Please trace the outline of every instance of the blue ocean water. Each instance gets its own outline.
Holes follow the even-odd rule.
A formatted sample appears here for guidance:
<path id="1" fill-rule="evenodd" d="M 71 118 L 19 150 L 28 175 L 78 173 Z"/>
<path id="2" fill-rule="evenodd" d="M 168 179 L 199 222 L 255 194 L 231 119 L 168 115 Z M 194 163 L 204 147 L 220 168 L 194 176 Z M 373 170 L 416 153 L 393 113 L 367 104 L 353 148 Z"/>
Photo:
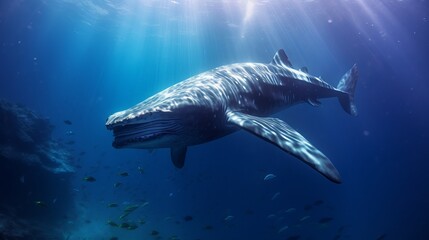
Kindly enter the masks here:
<path id="1" fill-rule="evenodd" d="M 61 231 L 66 239 L 234 239 L 429 239 L 429 164 L 428 160 L 429 128 L 429 74 L 427 55 L 429 51 L 429 3 L 424 0 L 337 0 L 291 0 L 181 1 L 79 0 L 23 1 L 0 2 L 0 98 L 24 105 L 46 117 L 55 125 L 54 137 L 69 143 L 68 148 L 73 152 L 76 171 L 71 177 L 69 207 L 60 210 L 68 213 L 59 221 L 45 223 L 46 230 Z M 355 98 L 359 116 L 351 117 L 342 110 L 336 99 L 323 100 L 321 107 L 315 108 L 307 104 L 296 105 L 275 115 L 294 127 L 330 158 L 340 172 L 344 183 L 339 185 L 332 183 L 298 160 L 270 144 L 243 131 L 209 143 L 189 148 L 185 166 L 181 171 L 173 167 L 168 149 L 161 149 L 150 152 L 143 150 L 115 149 L 111 146 L 112 134 L 104 126 L 106 118 L 112 113 L 128 108 L 167 87 L 194 75 L 221 65 L 239 62 L 269 62 L 279 48 L 284 50 L 295 67 L 307 66 L 310 73 L 335 86 L 341 77 L 356 62 L 360 75 Z M 125 219 L 139 227 L 133 230 L 108 225 L 108 221 L 125 222 L 120 218 L 126 207 L 135 204 L 140 206 Z M 45 196 L 51 205 L 62 203 L 54 196 Z M 92 175 L 97 181 L 89 182 L 81 179 Z M 275 178 L 265 181 L 266 174 L 275 174 Z M 0 189 L 0 197 L 10 194 L 4 189 Z M 43 210 L 37 209 L 34 214 L 44 215 Z M 3 177 L 1 181 L 6 183 L 12 179 Z M 119 207 L 107 207 L 111 203 L 117 203 Z M 125 171 L 129 176 L 120 176 Z"/>

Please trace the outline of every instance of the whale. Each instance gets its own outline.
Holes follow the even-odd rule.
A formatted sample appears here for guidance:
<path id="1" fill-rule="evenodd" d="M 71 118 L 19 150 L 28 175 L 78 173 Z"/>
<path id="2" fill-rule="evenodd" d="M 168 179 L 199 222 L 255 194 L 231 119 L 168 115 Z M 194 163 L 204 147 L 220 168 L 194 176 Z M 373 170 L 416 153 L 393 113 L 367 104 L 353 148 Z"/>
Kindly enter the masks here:
<path id="1" fill-rule="evenodd" d="M 294 68 L 284 50 L 280 48 L 269 63 L 237 63 L 218 67 L 191 77 L 173 85 L 128 109 L 114 113 L 107 118 L 106 125 L 107 129 L 113 131 L 114 140 L 112 144 L 113 148 L 133 148 L 148 149 L 169 148 L 171 159 L 175 167 L 183 168 L 188 147 L 208 142 L 225 136 L 240 130 L 244 130 L 274 145 L 308 165 L 334 183 L 341 183 L 340 174 L 331 161 L 319 150 L 298 132 L 281 119 L 270 116 L 295 104 L 306 103 L 316 107 L 321 104 L 320 99 L 336 97 L 344 111 L 353 116 L 357 116 L 357 109 L 354 102 L 354 94 L 358 76 L 358 69 L 355 63 L 343 76 L 336 87 L 332 86 L 320 78 L 309 74 L 307 68 Z"/>

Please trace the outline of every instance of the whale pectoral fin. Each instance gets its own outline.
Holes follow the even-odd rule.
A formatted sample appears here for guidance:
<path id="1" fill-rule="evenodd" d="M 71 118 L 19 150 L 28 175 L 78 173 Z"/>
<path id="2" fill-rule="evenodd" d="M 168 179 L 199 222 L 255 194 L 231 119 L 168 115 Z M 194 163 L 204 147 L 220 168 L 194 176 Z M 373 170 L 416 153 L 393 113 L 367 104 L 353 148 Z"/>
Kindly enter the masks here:
<path id="1" fill-rule="evenodd" d="M 183 168 L 185 160 L 187 149 L 186 145 L 181 147 L 172 147 L 171 150 L 171 158 L 173 163 L 175 167 L 179 168 Z"/>
<path id="2" fill-rule="evenodd" d="M 340 176 L 337 170 L 326 156 L 316 148 L 298 132 L 281 120 L 276 118 L 264 118 L 250 115 L 239 112 L 227 111 L 227 118 L 229 123 L 237 125 L 247 131 L 265 140 L 274 144 L 283 150 L 291 154 L 304 162 L 335 183 L 340 183 L 341 181 Z"/>

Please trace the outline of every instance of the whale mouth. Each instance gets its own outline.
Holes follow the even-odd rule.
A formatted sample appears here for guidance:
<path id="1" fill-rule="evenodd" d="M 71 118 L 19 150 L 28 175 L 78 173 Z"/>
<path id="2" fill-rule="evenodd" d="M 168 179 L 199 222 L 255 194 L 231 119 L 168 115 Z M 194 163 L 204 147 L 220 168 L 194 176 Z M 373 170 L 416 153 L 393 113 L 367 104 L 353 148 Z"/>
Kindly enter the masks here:
<path id="1" fill-rule="evenodd" d="M 161 137 L 168 135 L 176 135 L 180 128 L 176 121 L 171 120 L 173 119 L 166 120 L 158 120 L 142 123 L 126 124 L 113 126 L 109 126 L 108 130 L 113 130 L 114 140 L 112 146 L 116 148 L 135 147 L 154 146 Z"/>
<path id="2" fill-rule="evenodd" d="M 146 130 L 139 125 L 143 124 L 134 124 L 132 125 L 117 126 L 112 129 L 114 134 L 114 140 L 112 146 L 116 148 L 121 148 L 133 145 L 139 144 L 153 140 L 164 134 L 160 132 L 153 132 L 143 131 Z"/>

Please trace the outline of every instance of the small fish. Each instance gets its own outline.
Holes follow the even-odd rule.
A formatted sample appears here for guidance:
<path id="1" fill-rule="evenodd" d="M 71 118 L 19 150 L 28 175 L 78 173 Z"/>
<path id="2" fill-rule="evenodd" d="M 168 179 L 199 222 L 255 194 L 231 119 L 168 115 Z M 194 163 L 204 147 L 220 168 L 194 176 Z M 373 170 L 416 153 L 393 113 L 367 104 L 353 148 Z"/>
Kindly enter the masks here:
<path id="1" fill-rule="evenodd" d="M 66 135 L 70 135 L 68 136 L 74 135 L 74 132 L 70 130 L 68 131 L 66 131 Z"/>
<path id="2" fill-rule="evenodd" d="M 144 174 L 144 168 L 139 166 L 138 169 L 138 171 L 142 174 Z"/>
<path id="3" fill-rule="evenodd" d="M 20 181 L 23 185 L 25 182 L 25 176 L 21 176 L 20 179 Z"/>
<path id="4" fill-rule="evenodd" d="M 176 235 L 174 235 L 170 237 L 169 236 L 169 240 L 179 240 L 178 236 Z"/>
<path id="5" fill-rule="evenodd" d="M 35 205 L 39 207 L 46 207 L 47 206 L 46 203 L 45 203 L 42 201 L 35 201 Z"/>
<path id="6" fill-rule="evenodd" d="M 290 213 L 296 211 L 296 209 L 294 208 L 290 208 L 286 210 L 286 213 Z"/>
<path id="7" fill-rule="evenodd" d="M 121 186 L 123 184 L 120 182 L 118 182 L 114 184 L 114 187 L 117 188 Z"/>
<path id="8" fill-rule="evenodd" d="M 87 176 L 82 179 L 85 181 L 90 182 L 94 182 L 97 180 L 93 177 L 91 176 Z"/>
<path id="9" fill-rule="evenodd" d="M 271 174 L 267 174 L 264 178 L 265 181 L 267 181 L 275 178 L 276 176 L 276 175 L 269 173 Z"/>
<path id="10" fill-rule="evenodd" d="M 280 194 L 280 192 L 276 192 L 272 197 L 271 200 L 275 200 Z"/>
<path id="11" fill-rule="evenodd" d="M 124 177 L 129 176 L 128 172 L 124 172 L 126 171 L 119 173 L 119 175 Z"/>
<path id="12" fill-rule="evenodd" d="M 111 203 L 107 205 L 109 206 L 107 207 L 111 208 L 118 207 L 118 204 L 116 203 Z"/>
<path id="13" fill-rule="evenodd" d="M 325 224 L 330 222 L 334 219 L 330 217 L 323 217 L 325 218 L 321 218 L 319 221 L 320 224 Z"/>
<path id="14" fill-rule="evenodd" d="M 69 120 L 64 120 L 63 122 L 67 125 L 72 125 L 72 122 Z"/>
<path id="15" fill-rule="evenodd" d="M 142 225 L 146 223 L 144 219 L 140 219 L 138 222 L 141 226 Z"/>
<path id="16" fill-rule="evenodd" d="M 126 222 L 124 222 L 120 224 L 119 227 L 126 229 L 131 226 L 130 225 L 130 224 Z"/>
<path id="17" fill-rule="evenodd" d="M 124 219 L 125 218 L 139 207 L 139 205 L 131 205 L 129 206 L 125 209 L 123 214 L 120 217 L 120 219 Z"/>
<path id="18" fill-rule="evenodd" d="M 55 204 L 57 200 L 57 198 L 54 198 L 52 201 L 53 204 Z"/>
<path id="19" fill-rule="evenodd" d="M 227 215 L 229 216 L 225 217 L 224 221 L 225 219 L 225 221 L 229 221 L 233 220 L 234 217 L 231 215 Z"/>
<path id="20" fill-rule="evenodd" d="M 159 234 L 159 232 L 155 230 L 152 230 L 151 233 L 152 236 L 158 236 Z"/>
<path id="21" fill-rule="evenodd" d="M 211 225 L 208 225 L 204 226 L 204 229 L 207 230 L 212 230 L 213 228 L 213 226 Z"/>
<path id="22" fill-rule="evenodd" d="M 281 233 L 288 229 L 289 227 L 290 226 L 286 225 L 284 226 L 278 230 L 278 233 Z"/>
<path id="23" fill-rule="evenodd" d="M 125 229 L 130 230 L 134 230 L 138 228 L 139 227 L 135 224 L 129 224 L 129 226 Z"/>
<path id="24" fill-rule="evenodd" d="M 107 224 L 113 227 L 117 227 L 120 226 L 116 223 L 110 220 L 109 221 L 108 219 Z"/>
<path id="25" fill-rule="evenodd" d="M 193 220 L 193 217 L 189 215 L 185 216 L 184 219 L 185 221 L 189 221 Z"/>
<path id="26" fill-rule="evenodd" d="M 112 237 L 108 240 L 119 240 L 119 238 L 117 237 Z"/>
<path id="27" fill-rule="evenodd" d="M 124 211 L 125 212 L 132 212 L 136 210 L 139 206 L 140 205 L 130 205 L 129 207 L 128 205 Z"/>
<path id="28" fill-rule="evenodd" d="M 304 221 L 310 218 L 310 216 L 305 216 L 301 218 L 300 221 Z"/>

